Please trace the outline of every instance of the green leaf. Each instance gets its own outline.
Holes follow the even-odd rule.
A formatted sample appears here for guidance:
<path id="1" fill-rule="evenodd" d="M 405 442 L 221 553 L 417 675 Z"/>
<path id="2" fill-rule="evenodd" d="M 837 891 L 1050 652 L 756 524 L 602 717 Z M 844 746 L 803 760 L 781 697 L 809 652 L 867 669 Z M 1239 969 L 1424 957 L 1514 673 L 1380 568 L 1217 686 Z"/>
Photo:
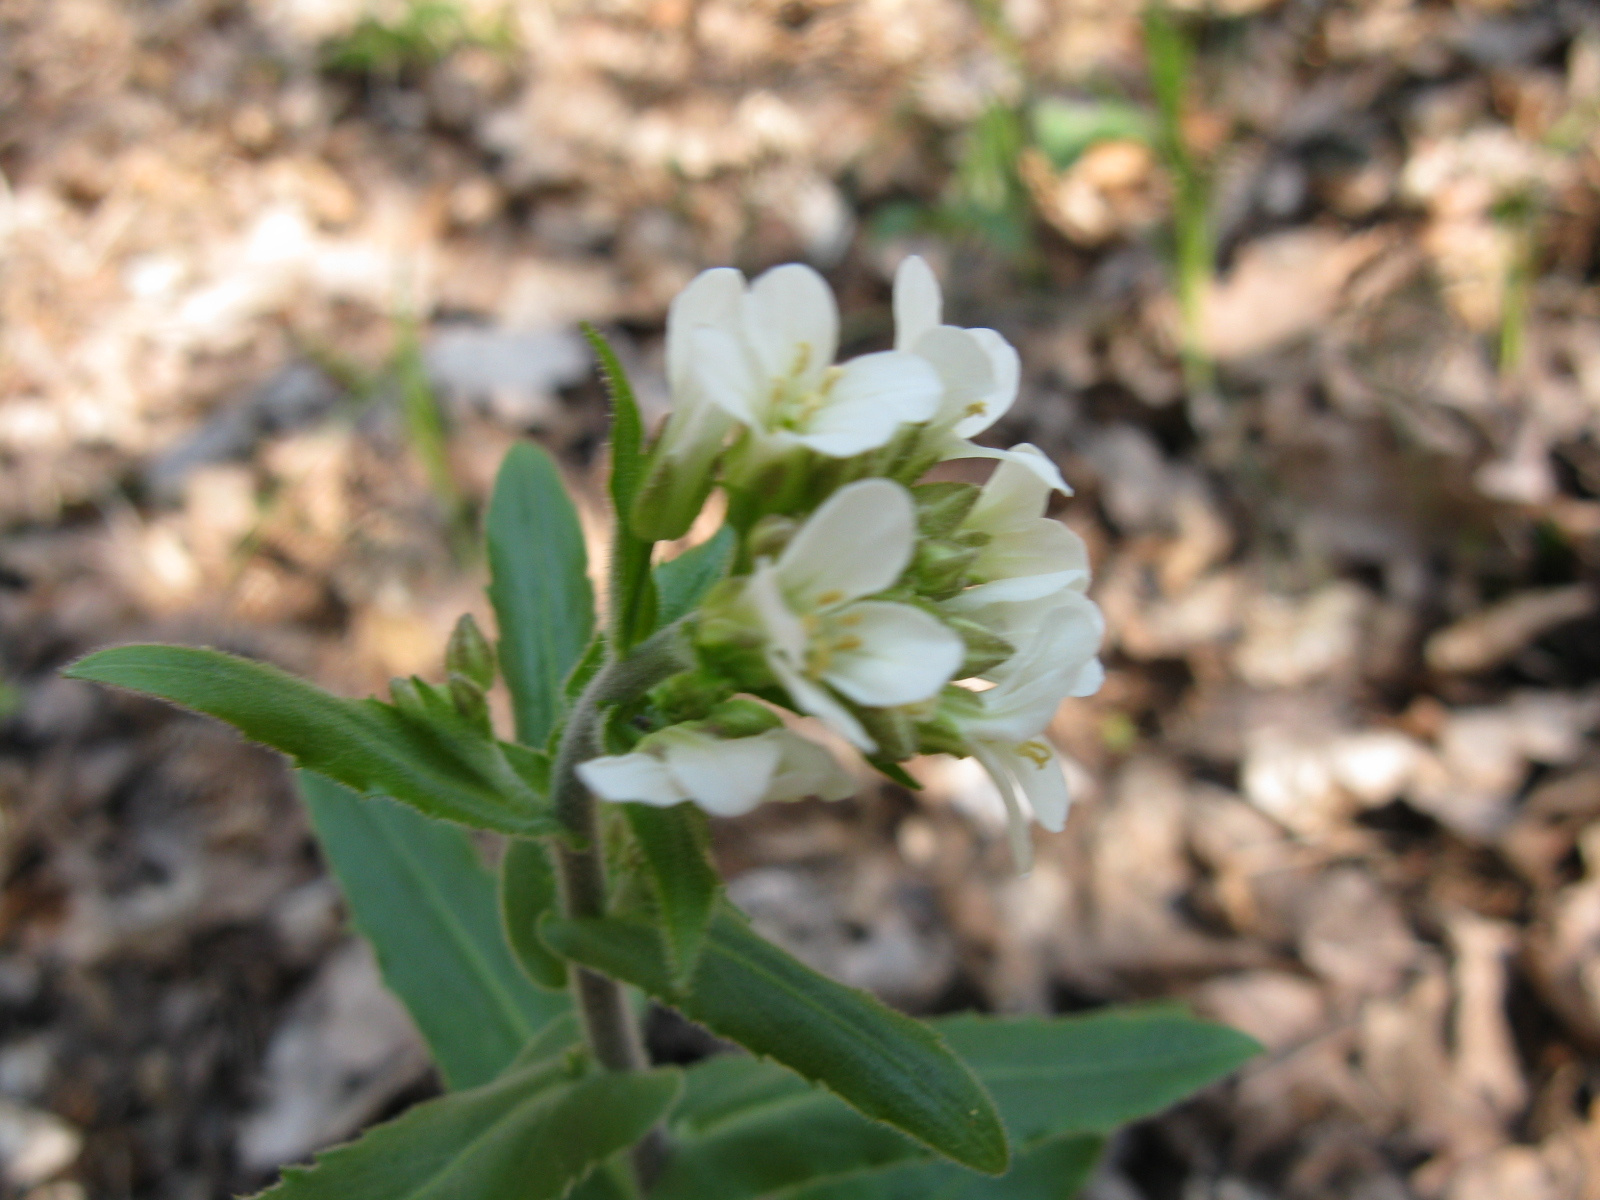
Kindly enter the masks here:
<path id="1" fill-rule="evenodd" d="M 742 1200 L 770 1195 L 804 1182 L 866 1170 L 909 1159 L 926 1159 L 923 1147 L 887 1125 L 868 1120 L 833 1096 L 772 1063 L 726 1054 L 697 1064 L 686 1073 L 686 1090 L 671 1123 L 678 1145 L 651 1194 L 651 1200 Z"/>
<path id="2" fill-rule="evenodd" d="M 654 543 L 633 533 L 626 518 L 647 466 L 642 450 L 643 423 L 628 377 L 611 346 L 595 327 L 585 322 L 581 327 L 599 361 L 612 407 L 610 489 L 615 517 L 610 590 L 612 655 L 619 659 L 656 629 L 657 591 L 649 566 Z"/>
<path id="3" fill-rule="evenodd" d="M 829 980 L 755 934 L 733 909 L 723 904 L 716 913 L 688 988 L 675 987 L 662 937 L 652 926 L 628 919 L 547 920 L 541 930 L 547 943 L 566 957 L 638 987 L 713 1031 L 824 1085 L 867 1116 L 890 1124 L 956 1161 L 995 1174 L 1007 1166 L 1005 1134 L 990 1099 L 974 1077 L 930 1028 L 890 1009 L 866 993 Z"/>
<path id="4" fill-rule="evenodd" d="M 931 1163 L 920 1146 L 854 1114 L 838 1098 L 812 1087 L 774 1063 L 738 1056 L 723 1056 L 697 1064 L 687 1072 L 685 1092 L 671 1117 L 676 1151 L 651 1200 L 741 1200 L 780 1196 L 787 1200 L 866 1200 L 944 1196 L 946 1186 L 978 1188 L 948 1194 L 965 1198 L 1071 1196 L 1073 1187 L 1050 1191 L 1064 1157 L 1081 1152 L 1092 1165 L 1095 1137 L 1131 1120 L 1153 1114 L 1232 1070 L 1255 1051 L 1254 1043 L 1234 1031 L 1194 1019 L 1178 1009 L 1150 1007 L 1051 1019 L 960 1016 L 933 1022 L 991 1092 L 1019 1151 L 1009 1174 L 990 1181 L 946 1164 Z M 903 1162 L 893 1171 L 870 1169 Z M 1071 1153 L 1062 1142 L 1079 1143 Z"/>
<path id="5" fill-rule="evenodd" d="M 1001 1178 L 982 1176 L 947 1163 L 932 1161 L 908 1162 L 840 1179 L 824 1180 L 772 1195 L 774 1200 L 1072 1200 L 1087 1182 L 1099 1160 L 1103 1142 L 1097 1136 L 1069 1135 L 1052 1139 L 1017 1154 L 1010 1170 Z"/>
<path id="6" fill-rule="evenodd" d="M 226 721 L 250 739 L 279 749 L 305 768 L 319 772 L 362 793 L 387 795 L 431 816 L 512 835 L 541 835 L 561 829 L 543 798 L 509 762 L 499 745 L 461 719 L 446 733 L 379 701 L 342 699 L 271 666 L 211 650 L 169 646 L 125 646 L 93 653 L 65 670 L 66 675 L 147 693 Z"/>
<path id="7" fill-rule="evenodd" d="M 527 1067 L 493 1083 L 416 1106 L 397 1119 L 369 1131 L 356 1142 L 320 1154 L 312 1168 L 287 1168 L 280 1184 L 262 1196 L 284 1200 L 559 1200 L 596 1165 L 642 1136 L 668 1108 L 681 1085 L 678 1071 L 668 1069 L 641 1073 L 601 1073 L 573 1081 L 564 1059 Z"/>
<path id="8" fill-rule="evenodd" d="M 421 1031 L 448 1086 L 473 1087 L 497 1077 L 533 1037 L 570 1008 L 565 996 L 536 990 L 521 976 L 503 941 L 496 912 L 493 878 L 481 863 L 468 833 L 382 798 L 364 798 L 322 776 L 301 771 L 298 781 L 324 855 L 339 881 L 355 925 L 373 946 L 386 984 L 401 998 Z"/>
<path id="9" fill-rule="evenodd" d="M 565 988 L 567 981 L 566 963 L 547 948 L 539 938 L 538 925 L 544 914 L 556 910 L 557 888 L 554 870 L 544 845 L 529 839 L 514 839 L 507 847 L 501 866 L 499 896 L 499 906 L 505 937 L 524 973 L 537 985 L 551 989 Z"/>
<path id="10" fill-rule="evenodd" d="M 517 739 L 527 746 L 542 746 L 563 709 L 561 685 L 588 643 L 594 623 L 594 603 L 583 536 L 577 513 L 547 452 L 530 442 L 513 446 L 500 468 L 488 510 L 486 532 L 491 578 L 489 593 L 499 627 L 499 663 L 512 697 Z"/>
<path id="11" fill-rule="evenodd" d="M 699 956 L 722 883 L 709 860 L 710 840 L 705 815 L 689 803 L 664 808 L 632 802 L 623 806 L 632 834 L 642 853 L 676 986 L 688 982 Z"/>
<path id="12" fill-rule="evenodd" d="M 730 526 L 724 525 L 710 539 L 657 567 L 655 577 L 659 599 L 657 623 L 663 627 L 693 611 L 714 585 L 725 577 L 733 559 L 738 537 Z"/>
<path id="13" fill-rule="evenodd" d="M 1203 1021 L 1163 1006 L 1146 1010 L 1126 1009 L 1066 1018 L 991 1018 L 963 1015 L 934 1022 L 954 1051 L 968 1063 L 991 1091 L 1013 1139 L 1021 1145 L 1043 1136 L 1066 1133 L 1109 1132 L 1125 1122 L 1155 1113 L 1227 1074 L 1261 1051 L 1255 1040 L 1226 1027 Z"/>

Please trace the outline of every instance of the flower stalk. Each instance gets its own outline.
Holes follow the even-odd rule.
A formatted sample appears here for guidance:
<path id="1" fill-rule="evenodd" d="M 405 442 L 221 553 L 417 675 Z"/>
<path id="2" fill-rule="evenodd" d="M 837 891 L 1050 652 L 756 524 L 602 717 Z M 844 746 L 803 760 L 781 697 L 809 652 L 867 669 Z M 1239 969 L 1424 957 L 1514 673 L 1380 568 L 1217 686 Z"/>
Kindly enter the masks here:
<path id="1" fill-rule="evenodd" d="M 635 698 L 690 664 L 681 645 L 682 632 L 678 623 L 658 631 L 624 658 L 609 660 L 587 685 L 573 707 L 559 741 L 552 772 L 552 797 L 556 813 L 568 835 L 554 845 L 558 891 L 563 914 L 570 919 L 595 918 L 606 915 L 607 887 L 597 804 L 578 774 L 577 767 L 601 754 L 600 723 L 604 706 Z M 573 997 L 587 1044 L 597 1064 L 614 1072 L 638 1071 L 648 1066 L 642 1041 L 620 984 L 606 976 L 576 965 L 570 974 Z M 665 1157 L 665 1139 L 658 1129 L 635 1146 L 633 1168 L 642 1186 L 657 1173 Z"/>

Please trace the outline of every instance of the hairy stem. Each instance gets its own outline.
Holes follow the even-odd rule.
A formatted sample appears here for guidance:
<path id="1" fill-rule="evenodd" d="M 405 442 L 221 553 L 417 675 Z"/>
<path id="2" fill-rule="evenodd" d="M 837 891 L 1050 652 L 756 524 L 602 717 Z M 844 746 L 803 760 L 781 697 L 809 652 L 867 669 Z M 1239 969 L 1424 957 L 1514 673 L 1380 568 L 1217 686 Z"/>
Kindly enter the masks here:
<path id="1" fill-rule="evenodd" d="M 576 766 L 600 754 L 600 719 L 604 706 L 642 695 L 646 690 L 688 665 L 681 647 L 681 630 L 674 624 L 651 636 L 624 659 L 609 661 L 593 678 L 572 709 L 560 741 L 552 772 L 553 805 L 570 838 L 556 844 L 556 869 L 563 914 L 572 919 L 604 916 L 607 891 L 597 803 L 577 775 Z M 606 976 L 575 965 L 571 973 L 573 994 L 588 1044 L 598 1064 L 612 1071 L 641 1070 L 646 1064 L 642 1042 L 620 984 Z M 657 1172 L 665 1148 L 659 1132 L 642 1141 L 634 1152 L 634 1170 L 645 1183 Z"/>

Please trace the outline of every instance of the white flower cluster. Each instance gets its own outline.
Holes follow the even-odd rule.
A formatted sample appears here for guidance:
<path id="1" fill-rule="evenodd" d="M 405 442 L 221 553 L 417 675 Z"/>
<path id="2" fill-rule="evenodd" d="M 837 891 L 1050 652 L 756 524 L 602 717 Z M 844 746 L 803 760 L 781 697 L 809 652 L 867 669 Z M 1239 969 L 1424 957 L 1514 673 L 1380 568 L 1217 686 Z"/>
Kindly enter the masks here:
<path id="1" fill-rule="evenodd" d="M 992 776 L 1006 804 L 1019 865 L 1029 860 L 1025 806 L 1046 829 L 1061 830 L 1070 804 L 1066 782 L 1044 732 L 1061 700 L 1097 690 L 1103 621 L 1086 594 L 1090 570 L 1082 539 L 1044 514 L 1051 490 L 1068 491 L 1054 465 L 1031 444 L 998 451 L 969 441 L 1004 414 L 1016 397 L 1020 373 L 1016 351 L 997 332 L 942 325 L 940 288 L 927 264 L 913 256 L 901 265 L 893 289 L 897 348 L 835 364 L 839 315 L 827 283 L 806 266 L 778 266 L 748 285 L 736 270 L 707 270 L 679 295 L 669 313 L 666 356 L 675 409 L 658 439 L 631 521 L 641 536 L 681 537 L 715 485 L 727 492 L 729 521 L 740 537 L 734 569 L 688 620 L 698 665 L 656 688 L 634 723 L 652 727 L 628 753 L 600 757 L 578 768 L 586 785 L 604 799 L 670 805 L 690 799 L 719 816 L 741 813 L 766 800 L 847 796 L 855 790 L 850 777 L 825 751 L 783 725 L 769 704 L 818 718 L 891 775 L 897 762 L 931 751 L 975 756 Z M 937 461 L 968 456 L 1000 460 L 985 486 L 918 480 Z"/>

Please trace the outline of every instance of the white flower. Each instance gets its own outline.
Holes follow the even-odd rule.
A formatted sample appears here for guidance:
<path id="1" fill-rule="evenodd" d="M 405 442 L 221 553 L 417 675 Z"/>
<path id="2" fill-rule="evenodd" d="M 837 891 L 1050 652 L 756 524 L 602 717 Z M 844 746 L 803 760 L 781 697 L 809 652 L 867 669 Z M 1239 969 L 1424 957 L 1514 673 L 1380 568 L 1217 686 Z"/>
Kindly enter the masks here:
<path id="1" fill-rule="evenodd" d="M 934 415 L 941 395 L 940 379 L 926 360 L 901 350 L 869 354 L 835 366 L 839 319 L 835 300 L 824 279 L 808 266 L 790 264 L 769 270 L 748 286 L 733 297 L 728 283 L 719 281 L 702 302 L 680 308 L 688 351 L 673 356 L 673 365 L 688 359 L 686 393 L 704 399 L 750 432 L 758 460 L 801 446 L 830 457 L 848 457 L 885 445 L 902 424 L 924 422 Z"/>
<path id="2" fill-rule="evenodd" d="M 631 516 L 636 531 L 653 540 L 674 539 L 688 530 L 711 488 L 713 463 L 734 423 L 724 410 L 707 400 L 697 383 L 693 366 L 693 334 L 698 328 L 736 326 L 746 285 L 741 273 L 728 267 L 703 271 L 672 300 L 667 316 L 666 363 L 673 408 L 653 450 L 650 467 Z"/>
<path id="3" fill-rule="evenodd" d="M 856 791 L 853 779 L 824 748 L 789 730 L 778 727 L 753 736 L 724 739 L 707 732 L 679 726 L 653 733 L 633 754 L 597 757 L 576 767 L 583 784 L 603 800 L 667 806 L 690 800 L 716 816 L 738 816 L 766 801 L 788 801 L 814 796 L 827 800 L 844 799 Z"/>
<path id="4" fill-rule="evenodd" d="M 1090 578 L 1087 549 L 1081 537 L 1057 521 L 1044 517 L 1050 487 L 1039 475 L 1017 460 L 1001 462 L 963 523 L 962 530 L 987 534 L 990 540 L 981 547 L 969 573 L 978 585 L 962 595 L 967 606 L 1002 600 L 1030 600 L 1064 588 L 1086 590 Z M 1038 455 L 1032 447 L 1018 447 L 1018 455 Z"/>
<path id="5" fill-rule="evenodd" d="M 776 562 L 761 559 L 747 583 L 745 596 L 752 616 L 763 632 L 766 664 L 799 709 L 818 717 L 867 753 L 878 749 L 859 721 L 833 693 L 870 708 L 918 703 L 936 696 L 957 670 L 966 652 L 959 636 L 933 616 L 909 605 L 860 599 L 892 586 L 912 557 L 916 515 L 909 492 L 889 480 L 867 479 L 840 488 L 799 528 Z"/>
<path id="6" fill-rule="evenodd" d="M 1005 450 L 979 446 L 968 440 L 994 424 L 1014 403 L 1020 382 L 1020 361 L 1014 348 L 996 331 L 983 328 L 963 328 L 942 324 L 942 291 L 926 260 L 914 255 L 904 259 L 897 270 L 893 292 L 897 350 L 908 351 L 928 361 L 938 373 L 944 393 L 933 423 L 942 459 L 981 457 L 1016 462 L 1038 475 L 1049 487 L 1071 495 L 1053 462 L 1027 443 Z"/>
<path id="7" fill-rule="evenodd" d="M 1019 870 L 1027 871 L 1031 856 L 1023 799 L 1040 825 L 1054 833 L 1063 829 L 1071 800 L 1058 758 L 1043 734 L 1063 698 L 1093 694 L 1103 682 L 1104 672 L 1096 656 L 1105 628 L 1098 607 L 1078 590 L 1066 589 L 1033 600 L 989 602 L 963 612 L 1010 640 L 1019 650 L 988 675 L 996 685 L 975 695 L 975 711 L 958 711 L 953 718 L 971 751 L 994 780 L 1006 806 L 1010 839 Z"/>

